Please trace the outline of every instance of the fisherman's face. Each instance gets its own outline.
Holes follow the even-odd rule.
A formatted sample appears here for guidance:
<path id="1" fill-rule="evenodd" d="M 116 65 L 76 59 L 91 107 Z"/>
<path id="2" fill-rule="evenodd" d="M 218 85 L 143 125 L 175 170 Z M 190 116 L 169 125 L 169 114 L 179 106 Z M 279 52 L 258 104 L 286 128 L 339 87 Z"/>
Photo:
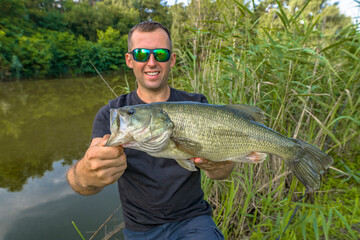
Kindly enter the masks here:
<path id="1" fill-rule="evenodd" d="M 170 59 L 166 62 L 159 62 L 154 58 L 154 54 L 152 53 L 148 61 L 144 62 L 136 62 L 131 54 L 127 53 L 126 56 L 126 62 L 128 66 L 133 69 L 136 78 L 138 83 L 138 87 L 144 89 L 144 90 L 157 91 L 161 90 L 167 87 L 168 78 L 171 67 L 175 66 L 176 58 L 175 53 L 171 53 Z M 146 32 L 134 31 L 132 35 L 131 42 L 131 47 L 130 52 L 137 48 L 155 49 L 159 48 L 163 48 L 170 49 L 170 43 L 168 37 L 166 33 L 163 29 L 157 29 L 152 32 Z"/>

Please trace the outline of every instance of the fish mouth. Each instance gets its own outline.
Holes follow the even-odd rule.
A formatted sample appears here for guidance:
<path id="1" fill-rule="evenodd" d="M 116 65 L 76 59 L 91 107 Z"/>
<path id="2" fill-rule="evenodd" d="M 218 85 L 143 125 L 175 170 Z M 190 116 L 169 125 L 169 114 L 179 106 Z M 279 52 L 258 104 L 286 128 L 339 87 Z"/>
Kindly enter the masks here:
<path id="1" fill-rule="evenodd" d="M 127 135 L 122 134 L 125 136 L 120 138 L 123 138 L 119 140 L 117 139 L 119 135 L 123 135 L 120 133 L 119 134 L 113 135 L 110 136 L 110 137 L 105 144 L 105 146 L 111 147 L 120 146 L 127 147 L 126 145 L 131 142 L 135 140 L 134 139 L 132 136 L 128 135 Z"/>
<path id="2" fill-rule="evenodd" d="M 105 146 L 118 146 L 120 145 L 125 148 L 130 148 L 140 150 L 146 150 L 149 152 L 156 152 L 167 146 L 172 130 L 173 125 L 163 120 L 168 118 L 163 112 L 156 112 L 154 113 L 147 111 L 137 114 L 134 108 L 132 112 L 130 107 L 124 107 L 117 109 L 110 109 L 110 129 L 111 133 L 110 137 L 105 144 Z"/>
<path id="3" fill-rule="evenodd" d="M 125 117 L 123 117 L 120 111 L 115 109 L 111 109 L 110 112 L 111 119 L 110 120 L 110 129 L 111 133 L 110 137 L 105 144 L 105 146 L 116 146 L 123 145 L 134 140 L 133 136 L 130 135 L 127 130 L 129 123 Z"/>
<path id="4" fill-rule="evenodd" d="M 131 122 L 127 113 L 128 108 L 121 108 L 117 109 L 111 109 L 110 112 L 111 119 L 110 120 L 110 129 L 111 133 L 110 137 L 105 144 L 105 146 L 117 146 L 121 145 L 124 147 L 130 148 L 137 144 L 139 136 L 143 135 L 148 130 L 150 125 L 151 119 L 147 120 L 149 121 L 144 124 L 139 126 L 134 126 Z"/>

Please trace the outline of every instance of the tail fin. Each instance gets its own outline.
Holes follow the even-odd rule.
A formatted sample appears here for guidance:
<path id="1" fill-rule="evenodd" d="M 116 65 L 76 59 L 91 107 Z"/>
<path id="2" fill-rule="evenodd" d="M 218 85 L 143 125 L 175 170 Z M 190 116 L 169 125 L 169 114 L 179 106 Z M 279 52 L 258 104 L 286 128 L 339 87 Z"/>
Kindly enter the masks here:
<path id="1" fill-rule="evenodd" d="M 288 167 L 299 180 L 305 187 L 311 190 L 316 190 L 320 188 L 320 180 L 321 176 L 327 168 L 329 168 L 333 161 L 331 157 L 315 147 L 309 144 L 299 140 L 293 139 L 295 141 L 299 144 L 300 149 L 294 158 L 288 162 Z"/>

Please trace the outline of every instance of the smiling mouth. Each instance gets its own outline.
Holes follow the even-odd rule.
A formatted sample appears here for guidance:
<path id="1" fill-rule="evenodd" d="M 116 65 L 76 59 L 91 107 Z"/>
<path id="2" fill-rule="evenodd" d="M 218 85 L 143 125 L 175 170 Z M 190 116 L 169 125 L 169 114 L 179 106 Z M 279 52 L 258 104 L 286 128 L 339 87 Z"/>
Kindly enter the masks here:
<path id="1" fill-rule="evenodd" d="M 146 72 L 146 75 L 155 76 L 159 74 L 161 72 Z"/>

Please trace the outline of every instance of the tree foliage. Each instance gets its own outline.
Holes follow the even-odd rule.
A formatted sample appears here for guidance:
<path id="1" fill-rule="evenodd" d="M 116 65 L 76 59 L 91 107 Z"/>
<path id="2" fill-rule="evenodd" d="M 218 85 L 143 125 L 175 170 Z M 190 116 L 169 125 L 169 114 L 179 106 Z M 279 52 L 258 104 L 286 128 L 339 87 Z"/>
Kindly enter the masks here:
<path id="1" fill-rule="evenodd" d="M 186 49 L 187 55 L 179 54 L 179 62 L 190 61 L 198 67 L 198 72 L 201 72 L 201 64 L 206 58 L 205 45 L 209 39 L 218 37 L 217 32 L 223 31 L 226 27 L 230 31 L 234 31 L 229 24 L 219 23 L 242 22 L 253 26 L 252 34 L 256 35 L 260 29 L 268 29 L 272 31 L 279 29 L 295 29 L 294 37 L 304 36 L 309 28 L 319 33 L 317 37 L 311 36 L 313 41 L 317 41 L 324 36 L 331 36 L 338 33 L 344 28 L 350 24 L 350 19 L 340 14 L 337 5 L 329 5 L 328 1 L 318 0 L 309 1 L 305 0 L 264 0 L 259 2 L 243 0 L 230 1 L 194 0 L 190 1 L 188 7 L 181 3 L 168 7 L 165 0 L 120 0 L 86 1 L 74 2 L 70 0 L 0 0 L 0 79 L 31 78 L 39 78 L 66 76 L 77 74 L 96 73 L 88 60 L 93 61 L 98 69 L 105 72 L 118 70 L 125 66 L 122 58 L 127 49 L 126 42 L 126 36 L 131 27 L 141 21 L 150 20 L 161 22 L 171 30 L 174 44 L 179 49 Z M 233 45 L 243 45 L 246 38 L 231 39 Z"/>
<path id="2" fill-rule="evenodd" d="M 18 78 L 39 78 L 69 76 L 76 74 L 96 73 L 89 61 L 91 60 L 100 71 L 105 72 L 120 70 L 124 64 L 123 56 L 127 48 L 127 34 L 131 27 L 139 22 L 139 11 L 133 8 L 124 7 L 118 4 L 113 4 L 109 1 L 97 2 L 93 5 L 88 2 L 75 3 L 71 1 L 39 0 L 1 0 L 0 5 L 0 79 L 5 80 Z"/>

